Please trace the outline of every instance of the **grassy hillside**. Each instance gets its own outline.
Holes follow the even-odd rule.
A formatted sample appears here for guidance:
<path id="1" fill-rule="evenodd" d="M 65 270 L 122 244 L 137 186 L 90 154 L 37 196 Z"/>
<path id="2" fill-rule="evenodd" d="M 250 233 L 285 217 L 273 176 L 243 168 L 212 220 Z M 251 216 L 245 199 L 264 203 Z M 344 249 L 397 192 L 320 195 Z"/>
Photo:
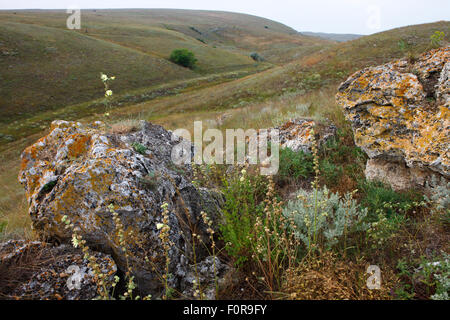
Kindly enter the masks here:
<path id="1" fill-rule="evenodd" d="M 59 10 L 29 10 L 25 11 L 0 11 L 0 80 L 2 84 L 0 91 L 0 145 L 33 133 L 46 126 L 53 119 L 60 117 L 75 119 L 96 113 L 103 94 L 103 86 L 99 78 L 100 71 L 118 77 L 111 87 L 115 94 L 127 95 L 126 101 L 136 102 L 153 98 L 160 93 L 160 86 L 182 87 L 197 86 L 191 79 L 197 79 L 204 84 L 210 85 L 264 70 L 272 66 L 270 62 L 257 63 L 249 56 L 251 52 L 256 52 L 274 63 L 283 63 L 320 49 L 329 42 L 298 35 L 294 30 L 281 24 L 262 18 L 241 14 L 221 12 L 178 10 L 82 10 L 82 30 L 68 30 L 66 26 L 67 12 Z M 186 69 L 168 61 L 171 51 L 184 47 L 195 53 L 198 63 L 194 70 Z M 129 98 L 138 89 L 140 97 Z M 73 107 L 67 112 L 60 112 L 69 106 Z"/>
<path id="2" fill-rule="evenodd" d="M 120 74 L 115 84 L 120 92 L 133 88 L 158 84 L 164 81 L 172 81 L 176 79 L 188 79 L 197 76 L 193 71 L 180 67 L 163 59 L 129 48 L 67 30 L 35 25 L 0 21 L 0 28 L 1 55 L 0 62 L 2 84 L 0 93 L 1 123 L 7 123 L 18 118 L 25 118 L 30 115 L 49 110 L 54 110 L 63 106 L 93 99 L 102 95 L 102 84 L 99 80 L 100 72 L 104 71 L 113 74 Z"/>
<path id="3" fill-rule="evenodd" d="M 277 47 L 281 52 L 287 48 L 328 43 L 320 39 L 303 36 L 291 28 L 275 21 L 251 15 L 229 12 L 167 9 L 137 9 L 135 10 L 82 10 L 82 31 L 91 34 L 118 36 L 129 35 L 131 30 L 131 37 L 149 37 L 161 41 L 159 34 L 164 34 L 166 43 L 186 40 L 206 44 L 213 47 L 247 53 L 253 51 L 272 50 Z M 0 12 L 0 17 L 12 21 L 45 25 L 57 28 L 65 28 L 65 21 L 68 15 L 64 11 L 50 10 L 35 10 L 33 11 Z M 157 51 L 159 46 L 155 44 L 152 49 Z"/>

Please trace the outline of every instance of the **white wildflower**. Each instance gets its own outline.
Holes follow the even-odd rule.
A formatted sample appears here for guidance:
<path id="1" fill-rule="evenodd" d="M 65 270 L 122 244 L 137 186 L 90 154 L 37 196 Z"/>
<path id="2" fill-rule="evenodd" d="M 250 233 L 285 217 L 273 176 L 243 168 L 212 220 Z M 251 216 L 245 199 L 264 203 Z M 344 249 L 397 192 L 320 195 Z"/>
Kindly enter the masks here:
<path id="1" fill-rule="evenodd" d="M 79 246 L 79 242 L 75 235 L 74 235 L 72 239 L 72 244 L 74 248 L 77 248 Z"/>

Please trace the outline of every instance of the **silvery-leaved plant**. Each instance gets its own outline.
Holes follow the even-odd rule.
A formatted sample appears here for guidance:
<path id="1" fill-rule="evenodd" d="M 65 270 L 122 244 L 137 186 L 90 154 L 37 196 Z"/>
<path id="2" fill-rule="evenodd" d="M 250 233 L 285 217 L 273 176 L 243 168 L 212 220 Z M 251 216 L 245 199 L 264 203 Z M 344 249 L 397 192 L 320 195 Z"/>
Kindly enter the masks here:
<path id="1" fill-rule="evenodd" d="M 325 187 L 321 189 L 314 189 L 310 191 L 300 190 L 296 200 L 289 201 L 283 210 L 283 215 L 288 219 L 292 220 L 296 226 L 294 230 L 295 235 L 310 249 L 312 245 L 317 245 L 320 240 L 328 249 L 333 246 L 343 237 L 353 232 L 366 230 L 369 226 L 363 221 L 367 214 L 367 209 L 361 209 L 353 198 L 353 193 L 348 193 L 342 198 L 337 194 L 331 192 Z"/>
<path id="2" fill-rule="evenodd" d="M 430 194 L 430 197 L 425 197 L 427 201 L 433 203 L 437 210 L 441 210 L 445 212 L 450 212 L 450 183 L 443 178 L 442 177 L 440 181 L 433 175 L 430 182 L 425 185 Z"/>
<path id="3" fill-rule="evenodd" d="M 435 289 L 435 294 L 431 296 L 431 299 L 436 300 L 449 300 L 450 284 L 450 254 L 443 252 L 442 253 L 443 256 L 441 260 L 433 264 L 433 270 L 434 268 L 433 276 L 436 282 Z"/>

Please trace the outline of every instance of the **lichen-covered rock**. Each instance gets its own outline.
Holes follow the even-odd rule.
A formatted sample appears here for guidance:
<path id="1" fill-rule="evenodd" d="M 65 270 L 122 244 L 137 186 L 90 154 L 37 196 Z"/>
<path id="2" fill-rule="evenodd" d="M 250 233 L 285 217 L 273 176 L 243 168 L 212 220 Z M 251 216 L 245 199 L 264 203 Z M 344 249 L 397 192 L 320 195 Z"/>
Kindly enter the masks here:
<path id="1" fill-rule="evenodd" d="M 192 266 L 191 270 L 183 276 L 184 285 L 187 289 L 183 292 L 183 296 L 188 298 L 192 297 L 198 299 L 214 300 L 217 299 L 216 294 L 217 290 L 223 285 L 226 273 L 232 270 L 229 266 L 220 261 L 221 260 L 217 257 L 210 256 L 205 259 L 196 266 Z M 200 286 L 199 288 L 198 282 Z"/>
<path id="2" fill-rule="evenodd" d="M 207 212 L 217 228 L 220 218 L 220 197 L 205 189 L 197 189 L 190 181 L 190 166 L 176 167 L 171 160 L 172 147 L 181 141 L 161 127 L 143 121 L 141 130 L 123 134 L 111 134 L 100 121 L 89 125 L 74 122 L 54 121 L 49 134 L 25 150 L 22 155 L 22 163 L 19 179 L 25 188 L 34 229 L 44 238 L 66 243 L 71 240 L 71 230 L 64 228 L 63 216 L 68 216 L 92 249 L 112 255 L 119 268 L 124 271 L 131 266 L 141 293 L 150 294 L 157 297 L 161 291 L 163 270 L 166 261 L 158 227 L 163 221 L 161 206 L 164 202 L 168 203 L 171 248 L 169 253 L 170 263 L 169 271 L 173 275 L 169 280 L 169 286 L 181 290 L 181 275 L 187 272 L 192 258 L 192 232 L 196 233 L 207 246 L 209 237 L 201 217 L 201 211 Z M 130 261 L 119 244 L 120 238 L 110 210 L 111 205 L 124 226 L 124 234 Z M 203 245 L 197 245 L 197 262 L 208 255 Z"/>
<path id="3" fill-rule="evenodd" d="M 448 179 L 450 175 L 449 153 L 450 139 L 450 123 L 449 66 L 450 47 L 430 51 L 422 55 L 412 64 L 407 60 L 402 60 L 375 67 L 370 67 L 357 72 L 340 85 L 336 98 L 338 104 L 343 107 L 346 118 L 351 121 L 356 144 L 366 152 L 371 160 L 367 171 L 372 179 L 387 180 L 397 190 L 421 186 L 433 174 L 440 175 Z M 399 179 L 404 182 L 391 183 L 396 180 L 394 172 L 403 172 Z M 391 163 L 389 172 L 384 171 L 386 161 Z M 415 168 L 419 170 L 402 170 L 406 168 Z M 394 171 L 392 166 L 399 166 Z"/>
<path id="4" fill-rule="evenodd" d="M 0 265 L 2 290 L 6 297 L 12 299 L 57 300 L 84 300 L 96 298 L 99 294 L 99 285 L 92 270 L 89 266 L 81 251 L 67 245 L 55 247 L 49 244 L 36 241 L 11 240 L 0 244 Z M 110 256 L 96 252 L 91 252 L 99 266 L 102 273 L 107 275 L 105 283 L 106 288 L 112 287 L 117 269 L 113 260 Z"/>
<path id="5" fill-rule="evenodd" d="M 274 128 L 279 130 L 280 136 L 280 143 L 282 148 L 288 148 L 295 152 L 299 152 L 302 151 L 306 153 L 311 153 L 312 149 L 311 148 L 314 142 L 314 137 L 318 146 L 322 145 L 332 138 L 336 136 L 337 128 L 333 125 L 320 125 L 312 120 L 299 118 L 287 122 L 281 126 Z"/>

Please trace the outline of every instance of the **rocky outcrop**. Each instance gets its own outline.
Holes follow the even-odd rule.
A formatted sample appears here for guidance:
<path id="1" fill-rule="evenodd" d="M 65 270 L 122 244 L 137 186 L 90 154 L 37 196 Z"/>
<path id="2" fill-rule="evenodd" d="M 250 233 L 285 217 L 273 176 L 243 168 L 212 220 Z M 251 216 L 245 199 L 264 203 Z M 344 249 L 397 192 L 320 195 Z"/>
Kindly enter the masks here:
<path id="1" fill-rule="evenodd" d="M 171 160 L 172 147 L 181 141 L 161 127 L 143 121 L 141 130 L 123 134 L 111 134 L 102 122 L 98 122 L 88 125 L 74 122 L 54 121 L 51 127 L 51 132 L 23 152 L 19 179 L 25 188 L 33 227 L 43 239 L 69 244 L 72 236 L 70 228 L 65 228 L 63 216 L 67 216 L 92 249 L 107 254 L 111 254 L 121 271 L 125 271 L 130 264 L 135 276 L 140 292 L 158 297 L 161 292 L 166 259 L 163 245 L 160 235 L 163 223 L 163 203 L 167 203 L 170 248 L 169 285 L 181 292 L 185 290 L 182 279 L 190 270 L 193 259 L 192 243 L 195 233 L 197 242 L 196 258 L 198 262 L 209 255 L 205 249 L 209 244 L 209 234 L 201 216 L 201 211 L 205 211 L 213 222 L 212 226 L 217 227 L 221 218 L 220 210 L 221 196 L 205 189 L 198 189 L 190 182 L 191 169 L 188 165 L 181 167 L 175 166 Z M 123 230 L 128 258 L 120 244 L 120 233 L 113 219 L 114 211 L 118 214 Z"/>
<path id="2" fill-rule="evenodd" d="M 99 288 L 93 270 L 88 266 L 88 262 L 84 257 L 82 252 L 68 245 L 62 245 L 57 247 L 37 241 L 11 240 L 0 244 L 0 292 L 4 298 L 15 299 L 54 300 L 84 300 L 96 298 L 99 294 Z M 101 272 L 107 276 L 105 283 L 105 288 L 112 288 L 117 268 L 111 256 L 96 252 L 89 253 L 94 256 Z"/>
<path id="3" fill-rule="evenodd" d="M 336 96 L 337 102 L 344 110 L 345 116 L 352 124 L 356 144 L 364 150 L 370 158 L 366 170 L 366 178 L 381 180 L 390 183 L 393 188 L 397 190 L 421 187 L 435 174 L 450 179 L 449 147 L 450 143 L 450 84 L 449 80 L 450 62 L 450 47 L 430 51 L 422 55 L 414 62 L 405 59 L 379 66 L 366 68 L 353 74 L 339 88 Z"/>
<path id="4" fill-rule="evenodd" d="M 294 119 L 287 122 L 281 126 L 274 128 L 280 131 L 280 143 L 282 148 L 288 148 L 295 152 L 303 151 L 305 153 L 311 153 L 313 144 L 315 143 L 319 146 L 323 145 L 332 138 L 336 136 L 337 130 L 336 126 L 320 124 L 313 120 L 298 118 L 299 119 Z"/>
<path id="5" fill-rule="evenodd" d="M 184 287 L 188 289 L 183 292 L 183 296 L 188 297 L 194 297 L 203 300 L 212 300 L 216 299 L 216 290 L 224 284 L 226 274 L 234 270 L 222 262 L 217 257 L 209 256 L 197 265 L 197 271 L 193 268 L 183 277 Z M 201 290 L 198 289 L 197 281 L 198 283 L 199 281 Z"/>

